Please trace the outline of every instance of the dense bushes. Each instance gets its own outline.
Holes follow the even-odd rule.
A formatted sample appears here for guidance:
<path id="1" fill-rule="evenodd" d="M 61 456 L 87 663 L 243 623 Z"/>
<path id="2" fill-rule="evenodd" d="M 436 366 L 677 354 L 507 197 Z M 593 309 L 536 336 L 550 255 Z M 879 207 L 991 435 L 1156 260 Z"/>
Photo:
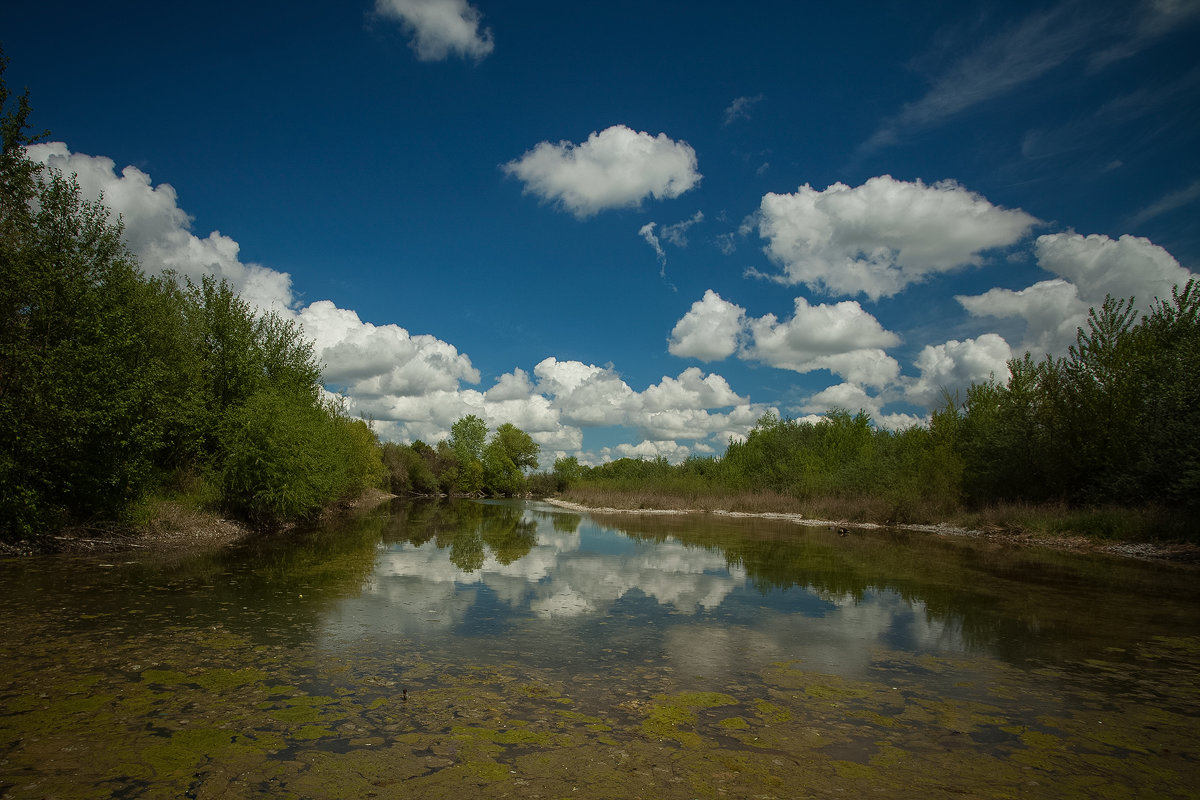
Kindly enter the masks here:
<path id="1" fill-rule="evenodd" d="M 674 467 L 662 459 L 651 461 L 624 459 L 559 475 L 558 485 L 614 492 L 656 492 L 677 497 L 767 492 L 829 508 L 849 499 L 890 521 L 931 520 L 948 513 L 1002 503 L 1039 503 L 1086 509 L 1107 506 L 1154 510 L 1159 517 L 1194 521 L 1200 504 L 1200 288 L 1193 280 L 1139 317 L 1131 300 L 1110 299 L 1094 311 L 1066 357 L 1035 362 L 1029 354 L 1009 362 L 1010 379 L 972 385 L 963 403 L 952 397 L 923 425 L 896 432 L 875 429 L 866 415 L 834 410 L 815 423 L 764 415 L 743 442 L 731 441 L 723 458 L 690 459 Z"/>
<path id="2" fill-rule="evenodd" d="M 510 423 L 501 424 L 489 440 L 486 422 L 474 415 L 467 415 L 451 425 L 451 437 L 434 448 L 418 440 L 409 445 L 385 442 L 382 451 L 388 489 L 397 494 L 429 494 L 438 493 L 468 495 L 517 496 L 530 492 L 531 486 L 526 470 L 537 467 L 539 447 L 526 432 Z"/>
<path id="3" fill-rule="evenodd" d="M 1200 298 L 1200 288 L 1193 280 L 1167 300 L 1156 301 L 1147 315 L 1138 318 L 1129 300 L 1108 299 L 1100 309 L 1094 309 L 1066 358 L 1036 362 L 1029 356 L 1010 362 L 1011 377 L 1007 383 L 989 382 L 971 387 L 961 409 L 950 405 L 939 418 L 964 461 L 963 489 L 975 505 L 1000 500 L 1063 501 L 1076 505 L 1160 506 L 1195 513 L 1200 510 Z"/>
<path id="4" fill-rule="evenodd" d="M 219 473 L 223 495 L 232 508 L 258 524 L 271 525 L 312 515 L 336 500 L 371 486 L 378 486 L 384 474 L 375 440 L 365 423 L 346 418 L 329 405 L 315 404 L 295 394 L 262 390 L 228 411 L 221 427 Z"/>

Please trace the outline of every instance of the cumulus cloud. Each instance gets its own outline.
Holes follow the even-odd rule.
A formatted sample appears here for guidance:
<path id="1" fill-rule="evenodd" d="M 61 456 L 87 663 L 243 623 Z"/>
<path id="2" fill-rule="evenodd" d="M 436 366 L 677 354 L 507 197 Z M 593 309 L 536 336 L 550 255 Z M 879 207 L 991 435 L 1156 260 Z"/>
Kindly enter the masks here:
<path id="1" fill-rule="evenodd" d="M 705 375 L 698 367 L 690 367 L 676 378 L 664 377 L 660 383 L 649 387 L 643 393 L 643 407 L 648 411 L 654 412 L 675 409 L 710 409 L 745 404 L 748 400 L 737 395 L 722 376 L 715 374 Z"/>
<path id="2" fill-rule="evenodd" d="M 552 398 L 553 407 L 560 411 L 565 422 L 581 426 L 623 425 L 637 429 L 647 440 L 657 442 L 691 440 L 693 450 L 712 451 L 708 442 L 723 444 L 731 437 L 744 437 L 760 415 L 770 409 L 736 394 L 723 377 L 714 374 L 706 375 L 698 368 L 690 367 L 674 378 L 668 376 L 640 392 L 634 391 L 614 370 L 576 361 L 560 361 L 550 356 L 533 369 L 539 380 L 536 388 Z M 672 453 L 691 452 L 687 446 L 680 445 Z M 675 460 L 675 456 L 662 452 L 664 456 Z"/>
<path id="3" fill-rule="evenodd" d="M 654 136 L 644 132 L 637 132 L 623 125 L 614 125 L 600 132 L 593 132 L 582 144 L 541 142 L 521 157 L 501 166 L 505 172 L 518 178 L 525 184 L 525 191 L 562 207 L 581 219 L 607 209 L 637 207 L 645 198 L 668 199 L 677 197 L 694 187 L 702 177 L 697 171 L 697 153 L 685 142 L 671 140 L 664 132 Z"/>
<path id="4" fill-rule="evenodd" d="M 408 397 L 432 391 L 448 391 L 456 389 L 461 381 L 477 384 L 480 375 L 467 356 L 460 354 L 454 346 L 429 335 L 413 336 L 397 325 L 376 326 L 361 321 L 356 312 L 339 308 L 330 301 L 318 301 L 299 311 L 298 319 L 314 342 L 317 357 L 325 366 L 325 383 L 345 388 L 347 393 L 359 396 L 386 395 Z"/>
<path id="5" fill-rule="evenodd" d="M 820 369 L 827 369 L 854 383 L 881 387 L 899 375 L 899 364 L 881 349 L 900 343 L 900 337 L 885 329 L 855 301 L 813 306 L 802 296 L 794 300 L 794 315 L 782 323 L 772 313 L 748 322 L 751 341 L 743 354 L 744 358 L 760 361 L 774 367 L 804 373 Z"/>
<path id="6" fill-rule="evenodd" d="M 410 45 L 420 60 L 429 61 L 444 60 L 452 54 L 481 60 L 493 51 L 494 45 L 490 29 L 480 30 L 481 12 L 464 0 L 376 0 L 376 12 L 385 17 L 398 20 L 412 37 Z"/>
<path id="7" fill-rule="evenodd" d="M 671 354 L 681 357 L 710 361 L 727 358 L 737 350 L 744 326 L 745 309 L 721 298 L 719 294 L 710 289 L 706 291 L 702 299 L 693 303 L 692 307 L 675 325 L 669 338 L 668 350 Z"/>
<path id="8" fill-rule="evenodd" d="M 1187 282 L 1193 275 L 1163 248 L 1142 237 L 1123 235 L 1117 241 L 1102 235 L 1083 236 L 1075 233 L 1061 233 L 1040 236 L 1036 241 L 1035 252 L 1039 265 L 1048 271 L 1068 280 L 1077 286 L 1082 299 L 1091 304 L 1100 304 L 1108 293 L 1117 298 L 1136 297 L 1143 309 L 1155 298 L 1169 298 L 1173 287 Z"/>
<path id="9" fill-rule="evenodd" d="M 71 152 L 64 142 L 32 144 L 26 148 L 31 159 L 65 175 L 75 175 L 83 195 L 94 200 L 102 196 L 111 213 L 124 221 L 126 244 L 147 268 L 174 270 L 181 275 L 197 280 L 206 275 L 224 278 L 248 302 L 261 309 L 285 311 L 293 305 L 290 275 L 256 264 L 244 264 L 239 257 L 240 245 L 235 241 L 215 230 L 202 239 L 191 232 L 192 217 L 179 207 L 176 190 L 168 183 L 153 186 L 149 174 L 129 165 L 118 174 L 113 159 Z"/>
<path id="10" fill-rule="evenodd" d="M 807 421 L 817 421 L 824 414 L 833 409 L 841 409 L 855 414 L 861 411 L 868 414 L 877 427 L 886 430 L 899 430 L 925 423 L 923 418 L 907 413 L 896 413 L 884 414 L 881 409 L 889 402 L 883 395 L 870 395 L 863 386 L 851 383 L 841 383 L 827 388 L 810 396 L 796 409 L 810 415 Z"/>
<path id="11" fill-rule="evenodd" d="M 1155 299 L 1169 298 L 1173 287 L 1184 284 L 1194 276 L 1163 248 L 1144 238 L 1126 235 L 1116 239 L 1101 235 L 1083 236 L 1074 232 L 1039 236 L 1034 249 L 1039 265 L 1058 278 L 1039 282 L 1019 291 L 996 288 L 982 294 L 955 298 L 973 315 L 1021 319 L 1027 326 L 1021 349 L 1037 354 L 1062 355 L 1075 341 L 1078 328 L 1085 326 L 1089 308 L 1101 306 L 1107 294 L 1119 298 L 1136 297 L 1139 310 L 1146 311 Z"/>
<path id="12" fill-rule="evenodd" d="M 975 339 L 951 340 L 939 345 L 929 345 L 923 348 L 914 364 L 920 371 L 920 376 L 911 382 L 907 390 L 908 399 L 920 405 L 932 406 L 941 403 L 943 391 L 963 393 L 972 383 L 980 383 L 993 378 L 1002 383 L 1009 377 L 1007 362 L 1013 355 L 1007 342 L 998 334 L 988 333 Z"/>
<path id="13" fill-rule="evenodd" d="M 673 442 L 659 449 L 677 460 L 695 452 L 712 452 L 729 437 L 743 437 L 765 409 L 736 394 L 723 377 L 691 367 L 637 393 L 613 369 L 548 357 L 535 367 L 532 376 L 520 367 L 501 375 L 484 391 L 472 387 L 482 379 L 468 356 L 449 343 L 429 335 L 414 334 L 397 324 L 375 325 L 325 299 L 301 307 L 292 296 L 290 276 L 259 265 L 240 262 L 238 242 L 215 232 L 202 239 L 191 232 L 192 218 L 180 208 L 175 190 L 168 184 L 154 185 L 148 174 L 129 166 L 118 174 L 113 160 L 73 153 L 62 143 L 31 145 L 30 156 L 68 174 L 74 173 L 84 194 L 91 199 L 103 195 L 110 209 L 124 219 L 127 243 L 148 271 L 169 267 L 195 280 L 207 275 L 227 280 L 246 301 L 298 322 L 312 342 L 326 385 L 338 391 L 348 413 L 374 420 L 377 432 L 387 440 L 436 442 L 448 437 L 452 423 L 468 413 L 480 416 L 492 428 L 509 421 L 529 433 L 549 458 L 582 451 L 584 426 L 627 425 L 649 441 Z M 703 217 L 699 215 L 669 228 L 672 241 L 679 243 L 687 227 Z"/>
<path id="14" fill-rule="evenodd" d="M 995 288 L 976 296 L 956 296 L 956 300 L 973 316 L 1023 319 L 1026 325 L 1025 335 L 1019 350 L 1030 352 L 1038 356 L 1046 354 L 1063 354 L 1075 340 L 1077 329 L 1085 324 L 1089 306 L 1080 299 L 1077 288 L 1070 282 L 1060 279 L 1039 282 L 1019 291 Z"/>
<path id="15" fill-rule="evenodd" d="M 895 295 L 909 285 L 961 266 L 981 264 L 983 251 L 1013 245 L 1028 233 L 1037 220 L 1023 211 L 1003 209 L 950 180 L 933 184 L 899 181 L 885 174 L 853 188 L 839 182 L 820 192 L 806 184 L 793 194 L 769 193 L 763 197 L 757 219 L 759 234 L 768 241 L 764 252 L 784 271 L 773 279 L 785 284 L 803 283 L 814 290 L 846 295 L 862 293 L 874 300 Z"/>

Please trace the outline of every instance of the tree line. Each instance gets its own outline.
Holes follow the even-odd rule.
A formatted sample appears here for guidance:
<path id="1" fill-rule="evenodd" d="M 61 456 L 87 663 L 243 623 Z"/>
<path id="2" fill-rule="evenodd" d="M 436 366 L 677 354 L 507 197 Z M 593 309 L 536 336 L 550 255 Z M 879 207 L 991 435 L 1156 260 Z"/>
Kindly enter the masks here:
<path id="1" fill-rule="evenodd" d="M 347 414 L 339 400 L 325 391 L 313 346 L 295 321 L 253 310 L 226 282 L 206 276 L 197 283 L 167 271 L 147 274 L 123 242 L 121 221 L 113 222 L 102 200 L 85 199 L 75 179 L 30 160 L 25 148 L 47 134 L 30 135 L 28 93 L 14 99 L 1 77 L 7 62 L 0 53 L 0 268 L 0 541 L 36 540 L 69 526 L 106 527 L 135 524 L 154 498 L 177 497 L 268 527 L 305 519 L 370 487 L 425 494 L 518 494 L 527 490 L 525 471 L 537 465 L 538 445 L 515 425 L 501 424 L 489 441 L 485 422 L 472 415 L 457 421 L 447 442 L 381 445 L 368 424 Z"/>
<path id="2" fill-rule="evenodd" d="M 466 415 L 452 425 L 449 439 L 441 441 L 434 447 L 418 439 L 411 444 L 387 442 L 382 445 L 382 457 L 387 473 L 387 488 L 396 494 L 479 496 L 516 496 L 526 494 L 532 487 L 526 471 L 537 467 L 540 448 L 527 433 L 511 423 L 502 423 L 489 439 L 486 421 L 475 415 Z"/>
<path id="3" fill-rule="evenodd" d="M 1193 531 L 1200 504 L 1200 288 L 1194 280 L 1139 315 L 1133 299 L 1109 299 L 1092 311 L 1066 356 L 1035 361 L 1030 354 L 1010 361 L 1008 380 L 993 379 L 972 385 L 964 397 L 948 396 L 926 424 L 892 432 L 876 428 L 867 414 L 834 409 L 816 422 L 763 415 L 744 441 L 730 441 L 723 457 L 689 459 L 675 466 L 664 460 L 622 459 L 590 468 L 568 458 L 555 463 L 557 485 L 625 492 L 655 490 L 678 496 L 770 492 L 804 501 L 868 500 L 881 522 L 932 521 L 946 514 L 1004 504 L 1058 504 L 1076 508 L 1118 507 L 1161 511 Z"/>
<path id="4" fill-rule="evenodd" d="M 380 481 L 383 470 L 374 436 L 361 421 L 351 419 L 323 391 L 312 347 L 294 321 L 255 312 L 224 282 L 207 277 L 198 283 L 167 273 L 148 277 L 122 241 L 123 230 L 100 200 L 85 200 L 75 179 L 31 161 L 24 147 L 43 137 L 28 135 L 30 110 L 27 93 L 10 104 L 11 93 L 0 80 L 3 148 L 0 157 L 0 315 L 0 539 L 34 539 L 69 525 L 96 526 L 129 523 L 150 491 L 183 483 L 228 511 L 263 526 L 300 518 Z"/>

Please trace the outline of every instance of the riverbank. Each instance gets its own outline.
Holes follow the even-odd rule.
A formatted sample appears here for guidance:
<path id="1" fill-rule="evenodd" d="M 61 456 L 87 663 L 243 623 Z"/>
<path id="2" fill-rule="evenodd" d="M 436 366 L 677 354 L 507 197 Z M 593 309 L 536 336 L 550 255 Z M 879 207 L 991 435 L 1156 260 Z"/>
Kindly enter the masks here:
<path id="1" fill-rule="evenodd" d="M 93 554 L 117 552 L 152 553 L 156 555 L 186 555 L 234 545 L 262 532 L 242 521 L 227 518 L 215 512 L 196 508 L 173 500 L 165 500 L 154 504 L 145 523 L 140 525 L 110 525 L 73 527 L 36 542 L 0 543 L 0 556 L 20 556 L 44 553 Z M 378 489 L 370 489 L 356 497 L 327 508 L 317 519 L 324 520 L 367 511 L 396 496 Z M 297 527 L 298 522 L 284 528 Z"/>
<path id="2" fill-rule="evenodd" d="M 810 516 L 799 511 L 737 510 L 719 508 L 710 503 L 699 507 L 661 502 L 655 505 L 625 503 L 620 507 L 595 503 L 597 498 L 589 498 L 589 502 L 577 502 L 560 497 L 549 497 L 544 501 L 562 509 L 592 514 L 633 515 L 674 515 L 705 514 L 735 518 L 774 519 L 812 527 L 830 527 L 853 531 L 893 529 L 943 536 L 971 537 L 1016 547 L 1046 547 L 1065 551 L 1102 553 L 1122 557 L 1176 564 L 1200 566 L 1200 544 L 1187 541 L 1112 540 L 1076 532 L 1052 532 L 1030 529 L 1017 525 L 1004 526 L 992 523 L 977 527 L 949 522 L 931 524 L 881 523 Z M 761 504 L 761 497 L 757 503 L 752 501 L 743 505 Z"/>

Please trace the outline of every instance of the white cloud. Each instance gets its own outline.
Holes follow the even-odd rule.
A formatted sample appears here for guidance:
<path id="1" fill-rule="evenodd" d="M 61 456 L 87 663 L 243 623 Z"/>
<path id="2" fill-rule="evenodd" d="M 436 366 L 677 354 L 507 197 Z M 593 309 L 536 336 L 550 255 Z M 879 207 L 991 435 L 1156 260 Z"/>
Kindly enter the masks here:
<path id="1" fill-rule="evenodd" d="M 127 242 L 149 272 L 168 266 L 194 279 L 209 275 L 225 279 L 250 303 L 297 321 L 313 342 L 315 359 L 323 366 L 325 383 L 342 393 L 347 413 L 374 419 L 377 432 L 385 439 L 434 443 L 448 437 L 451 424 L 466 414 L 478 415 L 493 428 L 508 421 L 528 432 L 550 458 L 582 450 L 583 426 L 624 425 L 653 440 L 684 439 L 692 444 L 673 444 L 672 458 L 693 452 L 711 452 L 731 436 L 744 436 L 762 410 L 735 393 L 724 378 L 692 367 L 636 393 L 613 369 L 547 357 L 533 369 L 535 378 L 519 367 L 499 376 L 487 391 L 467 387 L 480 382 L 480 373 L 458 348 L 433 336 L 413 334 L 397 324 L 374 325 L 324 299 L 299 308 L 292 294 L 289 275 L 238 260 L 239 243 L 216 232 L 201 240 L 189 231 L 193 219 L 179 207 L 175 190 L 168 184 L 153 185 L 148 174 L 129 166 L 118 175 L 113 160 L 72 153 L 61 142 L 30 147 L 30 157 L 77 177 L 85 197 L 104 197 L 110 208 L 124 219 Z M 674 239 L 700 218 L 700 214 L 671 229 Z"/>
<path id="2" fill-rule="evenodd" d="M 956 296 L 957 301 L 972 315 L 1023 319 L 1026 324 L 1024 339 L 1019 348 L 1021 352 L 1028 351 L 1040 357 L 1045 354 L 1062 355 L 1075 340 L 1077 329 L 1086 323 L 1088 307 L 1079 297 L 1077 288 L 1067 280 L 1056 279 L 1039 282 L 1025 289 L 1017 291 L 995 288 L 977 296 Z"/>
<path id="3" fill-rule="evenodd" d="M 575 361 L 561 362 L 550 356 L 535 366 L 534 372 L 540 380 L 539 388 L 544 392 L 554 395 L 555 404 L 567 421 L 577 425 L 594 426 L 626 424 L 641 407 L 640 398 L 614 371 Z"/>
<path id="4" fill-rule="evenodd" d="M 452 54 L 479 60 L 491 53 L 494 45 L 490 29 L 480 30 L 481 12 L 464 0 L 376 0 L 376 10 L 380 15 L 400 21 L 406 30 L 413 38 L 410 44 L 420 60 L 428 61 L 443 60 Z"/>
<path id="5" fill-rule="evenodd" d="M 660 272 L 660 276 L 665 276 L 666 255 L 664 250 L 658 237 L 654 232 L 657 223 L 652 221 L 642 226 L 639 230 L 639 234 L 654 250 L 661 267 Z"/>
<path id="6" fill-rule="evenodd" d="M 662 133 L 655 136 L 619 124 L 598 133 L 593 131 L 582 145 L 564 141 L 558 143 L 542 142 L 518 159 L 503 165 L 504 171 L 520 179 L 525 185 L 526 192 L 560 205 L 580 219 L 591 216 L 603 210 L 638 206 L 645 198 L 666 199 L 677 197 L 694 187 L 700 180 L 695 152 L 687 143 L 674 141 Z"/>
<path id="7" fill-rule="evenodd" d="M 900 338 L 895 334 L 885 330 L 873 316 L 862 309 L 857 302 L 849 301 L 811 306 L 804 297 L 796 297 L 794 303 L 794 316 L 782 323 L 772 314 L 747 322 L 752 341 L 741 357 L 760 361 L 774 367 L 804 373 L 820 369 L 827 369 L 854 383 L 881 386 L 895 379 L 899 373 L 899 364 L 880 348 L 899 344 Z"/>
<path id="8" fill-rule="evenodd" d="M 605 447 L 604 454 L 607 460 L 614 460 L 618 458 L 653 459 L 661 457 L 673 463 L 678 463 L 685 460 L 690 454 L 690 449 L 672 440 L 666 440 L 654 441 L 644 440 L 637 444 L 622 443 L 611 449 Z"/>
<path id="9" fill-rule="evenodd" d="M 434 391 L 456 390 L 460 381 L 478 383 L 479 374 L 466 355 L 460 354 L 454 346 L 428 335 L 413 336 L 397 325 L 378 326 L 362 322 L 354 311 L 337 308 L 331 301 L 318 301 L 301 310 L 297 318 L 314 342 L 317 360 L 325 365 L 325 382 L 338 386 L 345 386 L 348 394 L 359 396 L 389 396 L 408 397 Z"/>
<path id="10" fill-rule="evenodd" d="M 702 211 L 697 211 L 691 218 L 669 225 L 663 226 L 662 231 L 662 238 L 677 247 L 681 248 L 686 247 L 688 243 L 687 236 L 687 231 L 692 227 L 705 219 Z"/>
<path id="11" fill-rule="evenodd" d="M 1007 381 L 1009 374 L 1006 362 L 1013 356 L 1008 343 L 996 333 L 986 333 L 975 339 L 950 340 L 942 344 L 925 346 L 914 364 L 920 371 L 919 377 L 911 382 L 906 392 L 908 399 L 919 405 L 932 406 L 941 404 L 943 390 L 961 395 L 960 399 L 965 400 L 965 390 L 973 383 L 981 383 L 991 378 L 1003 383 Z"/>
<path id="12" fill-rule="evenodd" d="M 830 386 L 812 395 L 798 409 L 811 414 L 822 414 L 833 409 L 842 409 L 854 413 L 864 411 L 874 418 L 880 416 L 880 402 L 878 398 L 868 394 L 864 387 L 850 383 L 843 383 Z"/>
<path id="13" fill-rule="evenodd" d="M 763 197 L 757 222 L 760 235 L 768 241 L 765 251 L 784 271 L 773 279 L 786 284 L 804 283 L 814 290 L 847 295 L 863 293 L 873 300 L 897 294 L 908 285 L 964 265 L 980 265 L 985 250 L 1013 245 L 1023 237 L 1038 220 L 1022 211 L 1001 208 L 950 180 L 932 184 L 898 181 L 887 175 L 872 178 L 855 189 L 839 182 L 820 192 L 806 184 L 793 194 L 769 193 Z"/>
<path id="14" fill-rule="evenodd" d="M 1100 305 L 1108 293 L 1117 298 L 1136 297 L 1141 308 L 1147 308 L 1154 298 L 1170 298 L 1172 287 L 1186 283 L 1193 275 L 1163 248 L 1145 238 L 1125 235 L 1116 240 L 1100 235 L 1083 236 L 1074 232 L 1039 236 L 1036 242 L 1035 251 L 1039 266 L 1075 284 L 1083 301 L 1093 305 Z"/>
<path id="15" fill-rule="evenodd" d="M 693 303 L 692 307 L 675 325 L 670 335 L 668 349 L 671 354 L 681 357 L 709 361 L 724 359 L 737 350 L 744 325 L 745 310 L 741 307 L 724 300 L 712 289 L 706 291 L 702 299 Z"/>
<path id="16" fill-rule="evenodd" d="M 246 264 L 239 260 L 239 243 L 215 230 L 202 240 L 191 232 L 192 217 L 178 206 L 176 190 L 169 184 L 152 185 L 150 175 L 130 165 L 117 174 L 114 160 L 73 152 L 62 141 L 30 145 L 26 148 L 30 158 L 66 175 L 74 174 L 85 197 L 93 199 L 102 196 L 112 213 L 121 217 L 125 226 L 125 242 L 147 269 L 171 269 L 196 281 L 206 274 L 225 279 L 246 301 L 259 308 L 284 312 L 293 305 L 290 275 L 256 264 Z"/>
<path id="17" fill-rule="evenodd" d="M 534 373 L 539 379 L 538 390 L 552 397 L 552 406 L 561 412 L 564 422 L 581 426 L 621 425 L 635 428 L 649 441 L 690 440 L 693 448 L 708 452 L 713 444 L 722 445 L 731 437 L 743 437 L 767 408 L 736 394 L 722 376 L 711 374 L 706 376 L 699 368 L 690 367 L 675 378 L 668 377 L 640 392 L 636 392 L 612 370 L 574 361 L 559 361 L 551 356 L 535 366 Z M 677 452 L 690 451 L 687 445 L 678 445 Z"/>
<path id="18" fill-rule="evenodd" d="M 1136 297 L 1138 310 L 1146 311 L 1155 299 L 1169 298 L 1173 287 L 1184 284 L 1194 276 L 1163 248 L 1144 238 L 1125 235 L 1115 240 L 1103 235 L 1084 236 L 1074 233 L 1040 235 L 1034 249 L 1040 267 L 1060 277 L 1042 281 L 1018 291 L 995 288 L 980 295 L 956 297 L 971 315 L 1023 319 L 1027 326 L 1020 350 L 1036 354 L 1065 355 L 1069 346 L 1075 343 L 1078 328 L 1085 327 L 1089 308 L 1101 306 L 1107 294 L 1120 299 Z"/>
<path id="19" fill-rule="evenodd" d="M 713 373 L 706 377 L 698 367 L 689 367 L 676 378 L 663 377 L 660 383 L 649 387 L 642 393 L 644 409 L 651 412 L 672 409 L 710 409 L 745 404 L 748 400 L 737 395 L 722 376 Z"/>

